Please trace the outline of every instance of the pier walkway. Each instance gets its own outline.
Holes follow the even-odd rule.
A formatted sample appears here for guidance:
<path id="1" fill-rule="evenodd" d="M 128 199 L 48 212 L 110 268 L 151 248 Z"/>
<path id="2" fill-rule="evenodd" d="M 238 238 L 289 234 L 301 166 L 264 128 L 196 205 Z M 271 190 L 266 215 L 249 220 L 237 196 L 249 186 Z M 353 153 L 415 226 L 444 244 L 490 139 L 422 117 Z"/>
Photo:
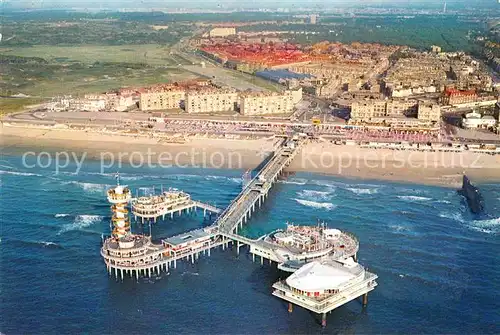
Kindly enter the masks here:
<path id="1" fill-rule="evenodd" d="M 274 152 L 267 163 L 220 215 L 215 223 L 219 229 L 219 234 L 231 239 L 247 244 L 252 240 L 237 235 L 238 227 L 241 227 L 251 216 L 257 206 L 261 206 L 267 197 L 270 190 L 283 170 L 290 164 L 305 142 L 305 139 L 295 138 L 296 139 L 284 140 L 280 147 Z"/>

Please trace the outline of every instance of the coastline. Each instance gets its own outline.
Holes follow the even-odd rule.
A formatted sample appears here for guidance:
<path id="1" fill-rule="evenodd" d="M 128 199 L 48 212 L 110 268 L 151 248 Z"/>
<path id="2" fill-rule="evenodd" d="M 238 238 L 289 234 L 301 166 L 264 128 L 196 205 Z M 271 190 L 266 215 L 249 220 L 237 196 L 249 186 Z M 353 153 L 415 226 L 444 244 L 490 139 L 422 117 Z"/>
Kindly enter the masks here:
<path id="1" fill-rule="evenodd" d="M 0 130 L 0 141 L 3 153 L 24 152 L 33 151 L 34 156 L 42 151 L 54 153 L 65 151 L 81 158 L 105 161 L 104 165 L 110 169 L 112 164 L 155 164 L 161 166 L 246 169 L 256 168 L 273 149 L 276 141 L 270 138 L 252 139 L 242 139 L 190 138 L 184 143 L 163 143 L 157 138 L 131 135 L 107 134 L 92 131 L 11 126 L 1 125 Z M 461 184 L 461 177 L 463 172 L 467 173 L 475 183 L 500 182 L 500 155 L 491 155 L 469 152 L 425 152 L 362 148 L 357 146 L 337 145 L 325 142 L 313 142 L 306 145 L 287 170 L 291 172 L 305 172 L 337 176 L 345 178 L 372 180 L 383 180 L 458 188 Z"/>

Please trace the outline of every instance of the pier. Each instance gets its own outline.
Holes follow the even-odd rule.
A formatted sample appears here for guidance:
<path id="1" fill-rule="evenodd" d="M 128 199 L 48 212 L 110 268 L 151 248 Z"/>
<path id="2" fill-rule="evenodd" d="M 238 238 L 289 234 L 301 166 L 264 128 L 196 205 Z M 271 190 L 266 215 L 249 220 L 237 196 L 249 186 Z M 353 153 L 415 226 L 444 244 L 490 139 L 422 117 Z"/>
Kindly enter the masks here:
<path id="1" fill-rule="evenodd" d="M 202 255 L 210 256 L 212 248 L 221 247 L 224 251 L 232 242 L 239 254 L 241 246 L 248 245 L 254 261 L 256 255 L 260 257 L 261 265 L 266 258 L 271 265 L 274 261 L 280 270 L 292 273 L 290 278 L 312 264 L 330 274 L 337 274 L 342 278 L 352 277 L 347 283 L 343 283 L 342 290 L 346 289 L 346 293 L 327 285 L 313 292 L 305 292 L 284 281 L 273 284 L 274 295 L 289 302 L 289 311 L 294 304 L 324 315 L 322 325 L 326 325 L 326 313 L 345 303 L 363 295 L 363 304 L 367 303 L 367 293 L 375 288 L 377 276 L 364 270 L 362 266 L 356 263 L 359 241 L 351 234 L 319 225 L 315 227 L 287 225 L 287 229 L 256 240 L 239 235 L 238 231 L 250 219 L 252 215 L 266 200 L 272 187 L 286 167 L 290 165 L 307 140 L 305 136 L 295 136 L 284 139 L 270 155 L 255 176 L 244 183 L 241 191 L 223 212 L 214 206 L 193 200 L 187 193 L 174 189 L 154 196 L 131 198 L 129 188 L 120 185 L 108 191 L 108 201 L 114 204 L 112 208 L 120 229 L 115 229 L 111 237 L 103 238 L 101 251 L 108 273 L 123 281 L 126 275 L 135 278 L 166 272 L 177 267 L 177 261 L 184 260 L 194 263 Z M 126 203 L 131 203 L 133 216 L 156 221 L 158 217 L 199 210 L 219 214 L 214 223 L 207 227 L 196 229 L 160 240 L 161 244 L 152 242 L 151 236 L 132 234 L 127 220 L 125 207 Z"/>

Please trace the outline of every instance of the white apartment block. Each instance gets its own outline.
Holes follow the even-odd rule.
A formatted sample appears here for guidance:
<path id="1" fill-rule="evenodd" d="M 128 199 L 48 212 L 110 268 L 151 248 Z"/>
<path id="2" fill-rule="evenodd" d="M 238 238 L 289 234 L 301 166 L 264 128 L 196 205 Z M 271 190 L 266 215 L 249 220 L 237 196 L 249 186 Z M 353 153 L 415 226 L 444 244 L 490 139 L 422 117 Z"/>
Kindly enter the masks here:
<path id="1" fill-rule="evenodd" d="M 224 112 L 229 112 L 234 111 L 238 100 L 238 93 L 231 90 L 229 91 L 218 91 L 208 92 L 198 91 L 188 92 L 186 96 L 185 107 L 186 112 L 191 113 L 201 113 Z"/>
<path id="2" fill-rule="evenodd" d="M 421 120 L 425 121 L 438 122 L 441 118 L 441 107 L 437 104 L 433 104 L 419 103 L 418 108 L 418 119 Z"/>
<path id="3" fill-rule="evenodd" d="M 245 94 L 240 97 L 240 113 L 243 115 L 256 115 L 279 114 L 289 114 L 293 112 L 294 104 L 294 96 L 291 91 L 286 91 L 283 93 L 255 93 Z"/>
<path id="4" fill-rule="evenodd" d="M 184 90 L 179 89 L 179 90 L 160 91 L 152 92 L 145 92 L 140 94 L 140 99 L 139 106 L 142 111 L 171 109 L 180 108 L 181 101 L 185 99 L 186 94 Z"/>
<path id="5" fill-rule="evenodd" d="M 351 119 L 354 121 L 365 121 L 372 120 L 376 118 L 393 117 L 403 117 L 418 118 L 419 120 L 436 122 L 440 120 L 441 114 L 440 106 L 436 104 L 430 104 L 413 100 L 404 101 L 392 100 L 363 100 L 363 101 L 354 101 L 351 106 Z"/>

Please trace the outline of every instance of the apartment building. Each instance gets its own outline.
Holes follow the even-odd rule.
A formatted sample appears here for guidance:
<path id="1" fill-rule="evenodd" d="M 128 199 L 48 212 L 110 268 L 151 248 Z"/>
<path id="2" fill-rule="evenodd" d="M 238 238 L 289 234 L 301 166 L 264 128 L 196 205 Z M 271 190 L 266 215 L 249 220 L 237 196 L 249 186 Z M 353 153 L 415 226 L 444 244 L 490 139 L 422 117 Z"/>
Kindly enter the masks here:
<path id="1" fill-rule="evenodd" d="M 394 100 L 364 100 L 353 102 L 351 108 L 351 120 L 364 122 L 376 119 L 391 118 L 409 118 L 408 121 L 417 118 L 423 121 L 430 121 L 435 122 L 439 121 L 441 114 L 440 106 L 436 104 L 420 102 L 413 100 L 406 100 L 402 101 Z"/>
<path id="2" fill-rule="evenodd" d="M 406 100 L 402 101 L 394 100 L 389 100 L 386 104 L 386 116 L 400 116 L 413 117 L 417 117 L 417 102 L 414 100 Z"/>
<path id="3" fill-rule="evenodd" d="M 418 116 L 417 114 L 418 119 L 423 121 L 438 122 L 441 118 L 441 108 L 438 104 L 421 102 L 418 105 Z"/>
<path id="4" fill-rule="evenodd" d="M 230 112 L 235 110 L 238 100 L 238 93 L 234 90 L 211 90 L 205 91 L 190 91 L 186 94 L 185 109 L 187 113 L 201 113 L 224 112 Z"/>
<path id="5" fill-rule="evenodd" d="M 144 92 L 140 94 L 139 106 L 142 111 L 159 110 L 172 109 L 176 108 L 180 108 L 181 101 L 185 99 L 185 91 L 181 88 L 172 88 L 172 89 L 153 91 Z"/>
<path id="6" fill-rule="evenodd" d="M 286 91 L 282 93 L 267 93 L 259 92 L 245 93 L 240 96 L 240 113 L 243 115 L 256 115 L 279 114 L 289 114 L 293 112 L 294 104 L 294 94 L 290 91 Z"/>
<path id="7" fill-rule="evenodd" d="M 382 117 L 386 116 L 387 101 L 383 100 L 368 100 L 366 101 L 356 101 L 352 103 L 351 108 L 351 119 L 355 120 L 364 121 L 368 120 L 375 117 Z"/>

